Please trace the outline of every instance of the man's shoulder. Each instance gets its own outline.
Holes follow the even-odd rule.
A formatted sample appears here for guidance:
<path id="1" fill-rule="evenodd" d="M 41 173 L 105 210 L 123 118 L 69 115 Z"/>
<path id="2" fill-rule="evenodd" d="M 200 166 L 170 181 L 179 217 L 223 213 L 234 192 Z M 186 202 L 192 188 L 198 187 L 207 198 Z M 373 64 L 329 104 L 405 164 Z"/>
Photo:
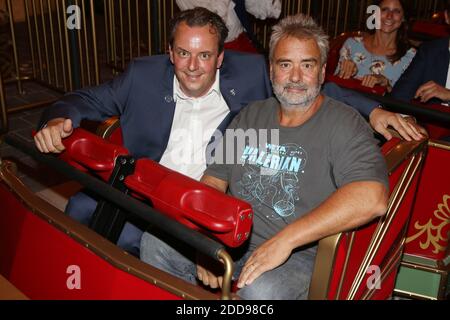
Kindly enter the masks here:
<path id="1" fill-rule="evenodd" d="M 326 96 L 324 102 L 325 111 L 327 119 L 337 127 L 348 129 L 356 125 L 358 127 L 362 125 L 366 127 L 370 127 L 367 122 L 361 115 L 358 111 L 351 107 L 341 102 L 330 97 Z"/>
<path id="2" fill-rule="evenodd" d="M 360 116 L 359 112 L 352 107 L 348 105 L 329 96 L 325 95 L 324 104 L 327 108 L 327 112 L 335 114 L 341 114 L 348 117 L 349 116 L 353 116 L 357 115 Z"/>
<path id="3" fill-rule="evenodd" d="M 257 54 L 247 53 L 230 50 L 226 50 L 224 56 L 224 66 L 229 67 L 235 67 L 239 70 L 241 70 L 245 72 L 248 67 L 256 66 L 260 66 L 265 64 L 265 59 L 263 55 Z"/>

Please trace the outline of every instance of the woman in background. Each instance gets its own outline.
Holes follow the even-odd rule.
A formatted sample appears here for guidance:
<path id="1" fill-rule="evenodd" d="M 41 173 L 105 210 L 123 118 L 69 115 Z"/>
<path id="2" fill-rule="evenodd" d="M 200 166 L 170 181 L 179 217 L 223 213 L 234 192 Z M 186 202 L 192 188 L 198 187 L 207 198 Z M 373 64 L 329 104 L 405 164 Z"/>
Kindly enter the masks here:
<path id="1" fill-rule="evenodd" d="M 389 92 L 395 83 L 410 64 L 415 55 L 416 51 L 410 44 L 407 37 L 408 27 L 406 16 L 405 0 L 381 0 L 374 3 L 379 6 L 381 11 L 380 28 L 367 33 L 360 37 L 353 37 L 346 40 L 341 49 L 339 63 L 335 72 L 340 77 L 345 79 L 354 78 L 361 79 L 364 86 L 371 87 L 378 85 L 385 86 Z"/>

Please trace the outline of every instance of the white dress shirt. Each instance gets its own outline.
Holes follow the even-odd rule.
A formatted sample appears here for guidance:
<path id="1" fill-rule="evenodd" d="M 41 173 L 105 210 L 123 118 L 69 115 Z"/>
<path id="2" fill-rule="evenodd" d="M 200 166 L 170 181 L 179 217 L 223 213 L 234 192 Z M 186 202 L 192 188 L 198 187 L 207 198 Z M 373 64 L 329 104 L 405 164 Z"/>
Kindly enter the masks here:
<path id="1" fill-rule="evenodd" d="M 218 70 L 214 84 L 204 96 L 198 98 L 194 98 L 186 96 L 181 89 L 177 78 L 174 75 L 174 90 L 173 97 L 176 104 L 175 111 L 170 134 L 167 147 L 159 163 L 164 166 L 174 170 L 197 180 L 201 178 L 206 167 L 206 148 L 214 132 L 219 125 L 229 113 L 229 109 L 220 91 L 220 70 Z"/>

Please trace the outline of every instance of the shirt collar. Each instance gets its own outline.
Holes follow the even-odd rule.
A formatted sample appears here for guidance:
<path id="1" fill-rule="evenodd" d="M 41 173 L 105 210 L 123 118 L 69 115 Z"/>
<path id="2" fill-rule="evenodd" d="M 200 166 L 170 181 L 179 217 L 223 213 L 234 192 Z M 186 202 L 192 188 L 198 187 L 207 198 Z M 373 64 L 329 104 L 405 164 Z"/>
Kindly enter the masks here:
<path id="1" fill-rule="evenodd" d="M 173 98 L 176 103 L 177 99 L 186 100 L 192 100 L 205 98 L 211 94 L 215 94 L 220 95 L 220 70 L 217 70 L 214 83 L 206 94 L 198 98 L 188 97 L 181 89 L 180 84 L 176 76 L 177 75 L 174 75 L 173 86 Z"/>

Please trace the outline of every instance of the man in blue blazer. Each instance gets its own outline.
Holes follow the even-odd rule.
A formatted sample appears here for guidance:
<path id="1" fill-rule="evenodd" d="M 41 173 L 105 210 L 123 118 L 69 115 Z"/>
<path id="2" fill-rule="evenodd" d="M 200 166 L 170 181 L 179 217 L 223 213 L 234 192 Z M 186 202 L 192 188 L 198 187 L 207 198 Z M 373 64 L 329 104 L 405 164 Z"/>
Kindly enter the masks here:
<path id="1" fill-rule="evenodd" d="M 450 38 L 444 38 L 428 42 L 421 45 L 415 57 L 410 65 L 397 82 L 393 89 L 391 94 L 394 98 L 408 102 L 416 98 L 421 102 L 435 104 L 444 102 L 447 103 L 450 101 Z M 447 24 L 450 24 L 450 20 L 449 16 L 450 10 L 450 1 L 447 1 L 447 5 L 445 15 Z"/>
<path id="2" fill-rule="evenodd" d="M 119 114 L 125 146 L 135 158 L 147 157 L 198 180 L 206 167 L 206 155 L 201 162 L 176 163 L 177 150 L 184 149 L 192 159 L 198 154 L 205 155 L 208 144 L 213 140 L 210 135 L 190 139 L 175 139 L 180 132 L 191 133 L 201 125 L 204 133 L 216 130 L 223 132 L 236 114 L 251 101 L 268 99 L 272 94 L 265 61 L 262 56 L 223 51 L 223 46 L 228 32 L 221 18 L 215 14 L 203 8 L 197 8 L 179 13 L 172 22 L 169 55 L 145 57 L 134 60 L 123 74 L 104 84 L 70 93 L 46 110 L 40 122 L 40 129 L 35 136 L 36 147 L 42 152 L 60 152 L 64 150 L 62 139 L 69 136 L 82 119 L 101 121 Z M 377 108 L 377 103 L 331 84 L 324 87 L 323 93 L 356 107 L 369 117 L 376 130 L 383 131 L 390 124 L 407 136 L 414 136 L 414 131 L 395 114 Z M 83 193 L 78 193 L 70 199 L 66 212 L 76 220 L 88 225 L 97 201 Z M 117 245 L 137 255 L 142 231 L 127 222 Z M 201 148 L 189 153 L 200 140 Z"/>

